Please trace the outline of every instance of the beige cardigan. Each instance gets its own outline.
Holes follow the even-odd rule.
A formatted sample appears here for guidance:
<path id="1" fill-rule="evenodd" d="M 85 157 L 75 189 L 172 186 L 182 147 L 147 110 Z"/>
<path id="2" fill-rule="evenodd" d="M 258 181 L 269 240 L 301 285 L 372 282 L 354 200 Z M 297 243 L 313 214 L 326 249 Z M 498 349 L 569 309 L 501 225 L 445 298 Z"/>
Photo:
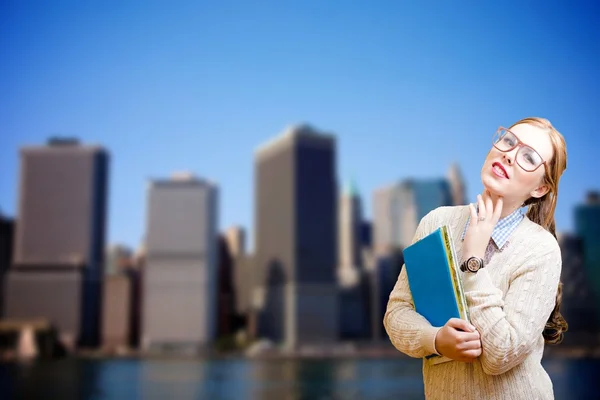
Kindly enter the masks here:
<path id="1" fill-rule="evenodd" d="M 486 267 L 475 274 L 461 273 L 470 313 L 471 322 L 480 332 L 482 344 L 482 354 L 474 363 L 452 361 L 435 365 L 424 362 L 423 369 L 426 399 L 497 400 L 554 399 L 552 381 L 540 363 L 545 348 L 542 333 L 546 322 L 555 305 L 555 299 L 562 266 L 560 248 L 555 238 L 542 227 L 525 217 L 509 238 L 509 242 L 504 248 L 493 255 Z M 400 351 L 412 357 L 422 358 L 435 352 L 434 344 L 435 336 L 440 327 L 435 327 L 414 310 L 405 270 L 402 269 L 396 284 L 390 295 L 383 323 L 392 343 Z M 441 207 L 431 212 L 422 219 L 415 234 L 414 241 L 425 236 L 442 225 L 449 225 L 453 235 L 458 258 L 461 258 L 462 242 L 461 238 L 469 215 L 468 205 L 451 207 Z"/>

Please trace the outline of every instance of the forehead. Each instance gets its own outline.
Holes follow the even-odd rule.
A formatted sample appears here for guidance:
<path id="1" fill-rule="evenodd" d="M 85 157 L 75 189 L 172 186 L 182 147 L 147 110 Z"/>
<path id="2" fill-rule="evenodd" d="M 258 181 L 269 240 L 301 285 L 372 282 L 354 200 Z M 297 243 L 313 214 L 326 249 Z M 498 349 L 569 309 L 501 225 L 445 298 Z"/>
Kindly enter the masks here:
<path id="1" fill-rule="evenodd" d="M 553 152 L 552 144 L 548 130 L 535 125 L 523 123 L 524 124 L 519 124 L 511 128 L 510 131 L 517 135 L 520 140 L 534 149 L 541 155 L 543 159 L 548 161 L 552 158 Z"/>

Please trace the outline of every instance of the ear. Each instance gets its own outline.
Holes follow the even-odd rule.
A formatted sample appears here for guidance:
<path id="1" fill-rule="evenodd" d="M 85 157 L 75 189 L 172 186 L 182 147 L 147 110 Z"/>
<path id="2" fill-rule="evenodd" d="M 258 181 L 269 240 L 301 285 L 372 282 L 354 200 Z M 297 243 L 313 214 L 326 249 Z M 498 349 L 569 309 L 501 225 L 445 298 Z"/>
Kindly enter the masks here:
<path id="1" fill-rule="evenodd" d="M 530 193 L 531 197 L 537 198 L 541 198 L 542 197 L 549 192 L 550 187 L 547 185 L 544 184 L 539 186 Z"/>

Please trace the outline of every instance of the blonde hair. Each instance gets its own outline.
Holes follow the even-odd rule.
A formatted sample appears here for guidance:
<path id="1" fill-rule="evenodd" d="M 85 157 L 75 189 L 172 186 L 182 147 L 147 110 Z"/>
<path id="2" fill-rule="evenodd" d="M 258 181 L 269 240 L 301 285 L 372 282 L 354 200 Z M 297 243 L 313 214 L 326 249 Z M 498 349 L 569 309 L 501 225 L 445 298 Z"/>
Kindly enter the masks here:
<path id="1" fill-rule="evenodd" d="M 520 124 L 528 124 L 536 126 L 543 129 L 548 132 L 553 148 L 553 155 L 551 159 L 546 161 L 543 183 L 549 187 L 548 192 L 543 196 L 539 198 L 531 197 L 525 201 L 525 205 L 529 206 L 527 217 L 547 230 L 556 238 L 554 213 L 555 213 L 558 195 L 558 188 L 560 179 L 567 166 L 567 156 L 566 143 L 563 136 L 557 131 L 547 119 L 535 117 L 529 117 L 521 120 L 512 125 L 509 129 Z M 564 332 L 568 330 L 568 325 L 566 321 L 560 313 L 560 307 L 562 299 L 562 288 L 563 284 L 560 280 L 556 297 L 555 306 L 546 324 L 543 334 L 546 343 L 557 344 L 563 340 Z"/>

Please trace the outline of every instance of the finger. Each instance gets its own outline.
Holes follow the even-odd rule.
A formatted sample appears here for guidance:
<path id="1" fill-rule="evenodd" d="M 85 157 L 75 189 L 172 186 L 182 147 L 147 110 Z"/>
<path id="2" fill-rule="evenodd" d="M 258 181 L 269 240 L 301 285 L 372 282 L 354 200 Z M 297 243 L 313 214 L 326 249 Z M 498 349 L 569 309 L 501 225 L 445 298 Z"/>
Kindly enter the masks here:
<path id="1" fill-rule="evenodd" d="M 470 324 L 466 321 L 462 319 L 456 318 L 452 318 L 448 320 L 447 325 L 453 328 L 466 332 L 476 332 L 476 330 L 474 326 Z"/>
<path id="2" fill-rule="evenodd" d="M 480 341 L 480 336 L 479 332 L 475 330 L 476 331 L 470 332 L 458 332 L 457 335 L 457 340 L 463 343 L 474 341 Z"/>
<path id="3" fill-rule="evenodd" d="M 476 225 L 477 221 L 477 213 L 475 208 L 473 204 L 471 203 L 470 202 L 469 207 L 471 216 L 470 221 L 470 225 L 472 226 Z"/>
<path id="4" fill-rule="evenodd" d="M 467 359 L 475 359 L 480 356 L 482 352 L 481 349 L 477 349 L 475 350 L 468 350 L 462 353 L 462 356 Z"/>
<path id="5" fill-rule="evenodd" d="M 456 346 L 457 348 L 458 349 L 462 351 L 473 350 L 481 349 L 481 343 L 480 339 L 476 339 L 478 340 L 473 340 L 461 343 Z"/>
<path id="6" fill-rule="evenodd" d="M 485 206 L 483 199 L 481 195 L 478 195 L 477 197 L 479 209 L 479 211 L 478 215 L 483 218 L 487 217 L 486 213 Z"/>

